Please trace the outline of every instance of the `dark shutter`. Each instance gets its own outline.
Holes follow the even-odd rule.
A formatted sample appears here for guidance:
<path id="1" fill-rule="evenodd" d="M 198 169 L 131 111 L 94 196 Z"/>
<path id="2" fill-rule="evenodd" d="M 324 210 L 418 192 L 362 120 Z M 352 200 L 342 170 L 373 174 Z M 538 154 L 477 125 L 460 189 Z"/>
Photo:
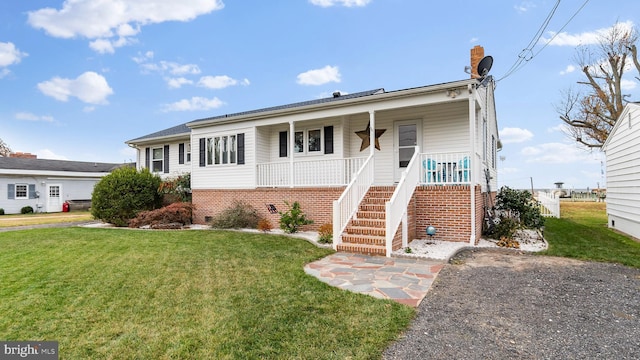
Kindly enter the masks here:
<path id="1" fill-rule="evenodd" d="M 205 165 L 205 150 L 206 152 L 205 145 L 206 139 L 204 138 L 200 138 L 199 141 L 199 165 L 200 167 L 204 167 Z"/>
<path id="2" fill-rule="evenodd" d="M 163 163 L 164 167 L 164 173 L 169 173 L 169 145 L 165 145 L 164 148 L 164 159 Z"/>
<path id="3" fill-rule="evenodd" d="M 180 143 L 179 146 L 179 164 L 184 164 L 184 151 L 185 145 L 184 143 Z"/>
<path id="4" fill-rule="evenodd" d="M 241 134 L 237 134 L 237 164 L 240 165 L 245 164 L 245 144 L 244 133 L 239 133 Z"/>
<path id="5" fill-rule="evenodd" d="M 7 198 L 10 199 L 15 199 L 15 184 L 8 184 L 8 189 Z"/>
<path id="6" fill-rule="evenodd" d="M 36 197 L 36 185 L 34 184 L 29 184 L 28 187 L 28 198 L 31 199 L 35 199 Z"/>
<path id="7" fill-rule="evenodd" d="M 145 150 L 145 168 L 149 169 L 150 167 L 150 149 L 148 146 Z"/>
<path id="8" fill-rule="evenodd" d="M 324 153 L 327 154 L 333 154 L 334 151 L 333 146 L 333 126 L 325 126 L 324 129 Z"/>
<path id="9" fill-rule="evenodd" d="M 279 157 L 287 157 L 287 142 L 288 144 L 287 137 L 287 131 L 281 131 L 279 134 Z"/>

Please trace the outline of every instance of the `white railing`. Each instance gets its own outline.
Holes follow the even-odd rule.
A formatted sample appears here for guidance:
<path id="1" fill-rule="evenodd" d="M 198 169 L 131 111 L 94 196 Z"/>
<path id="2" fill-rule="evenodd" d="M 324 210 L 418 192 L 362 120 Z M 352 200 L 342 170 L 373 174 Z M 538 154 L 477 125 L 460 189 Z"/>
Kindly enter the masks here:
<path id="1" fill-rule="evenodd" d="M 405 170 L 402 174 L 401 178 L 390 200 L 386 203 L 385 212 L 386 226 L 385 230 L 386 242 L 386 256 L 390 257 L 393 250 L 393 238 L 401 222 L 403 226 L 402 231 L 402 248 L 406 247 L 408 243 L 407 235 L 408 231 L 407 222 L 407 211 L 408 205 L 413 195 L 415 189 L 420 181 L 421 167 L 420 160 L 419 147 L 416 146 L 414 154 Z"/>
<path id="2" fill-rule="evenodd" d="M 553 217 L 560 218 L 560 198 L 551 193 L 539 191 L 537 194 L 537 200 L 539 204 L 540 211 L 542 216 L 547 217 Z"/>
<path id="3" fill-rule="evenodd" d="M 365 161 L 365 158 L 344 158 L 342 159 L 308 160 L 304 161 L 297 161 L 293 163 L 294 184 L 290 183 L 291 162 L 287 161 L 281 162 L 262 163 L 257 165 L 257 187 L 264 187 L 315 186 L 343 186 L 349 184 L 355 174 Z"/>
<path id="4" fill-rule="evenodd" d="M 452 153 L 424 153 L 420 155 L 420 162 L 419 166 L 420 176 L 420 184 L 429 185 L 444 185 L 467 184 L 471 183 L 472 168 L 471 163 L 471 157 L 469 153 L 465 152 L 456 152 Z"/>
<path id="5" fill-rule="evenodd" d="M 360 203 L 373 183 L 374 177 L 374 164 L 373 155 L 370 155 L 354 176 L 347 187 L 338 200 L 333 201 L 333 248 L 336 249 L 341 242 L 341 235 L 350 220 L 358 209 Z"/>

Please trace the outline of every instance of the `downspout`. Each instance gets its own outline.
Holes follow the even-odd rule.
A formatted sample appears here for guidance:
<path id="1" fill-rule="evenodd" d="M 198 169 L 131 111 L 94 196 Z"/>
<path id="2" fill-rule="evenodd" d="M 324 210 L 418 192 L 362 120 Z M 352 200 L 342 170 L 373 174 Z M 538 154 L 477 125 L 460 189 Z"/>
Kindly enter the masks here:
<path id="1" fill-rule="evenodd" d="M 293 120 L 292 119 L 289 123 L 290 128 L 289 132 L 290 136 L 289 143 L 289 148 L 288 150 L 290 155 L 289 162 L 289 178 L 290 188 L 294 188 L 294 178 L 295 180 L 294 173 L 294 151 L 295 132 L 294 134 L 295 129 Z"/>
<path id="2" fill-rule="evenodd" d="M 476 155 L 475 150 L 476 136 L 476 127 L 475 94 L 474 87 L 472 84 L 468 84 L 469 100 L 469 120 L 470 124 L 469 128 L 470 140 L 470 154 L 472 170 L 470 173 L 470 194 L 471 216 L 471 232 L 469 241 L 470 245 L 475 246 L 476 226 L 476 213 L 475 194 L 475 190 L 477 175 L 477 169 L 479 168 L 476 164 Z"/>

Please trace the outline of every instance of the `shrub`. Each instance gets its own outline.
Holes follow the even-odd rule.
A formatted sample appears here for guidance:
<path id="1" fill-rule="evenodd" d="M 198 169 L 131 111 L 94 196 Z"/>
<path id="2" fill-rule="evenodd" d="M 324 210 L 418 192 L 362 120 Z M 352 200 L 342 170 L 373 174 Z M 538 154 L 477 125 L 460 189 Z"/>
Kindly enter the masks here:
<path id="1" fill-rule="evenodd" d="M 257 212 L 257 210 L 250 205 L 242 201 L 234 201 L 233 205 L 223 211 L 211 220 L 211 226 L 214 228 L 226 229 L 251 228 L 256 228 L 260 218 Z"/>
<path id="2" fill-rule="evenodd" d="M 490 238 L 497 239 L 499 240 L 503 238 L 512 239 L 515 233 L 520 226 L 518 222 L 514 219 L 510 217 L 505 217 L 503 215 L 489 231 L 487 234 Z"/>
<path id="3" fill-rule="evenodd" d="M 0 208 L 0 215 L 5 215 L 5 210 L 2 208 Z"/>
<path id="4" fill-rule="evenodd" d="M 170 198 L 176 198 L 183 202 L 191 202 L 191 194 L 190 173 L 186 173 L 188 174 L 181 175 L 175 178 L 166 180 L 161 183 L 158 189 L 160 193 Z"/>
<path id="5" fill-rule="evenodd" d="M 313 221 L 306 218 L 306 215 L 302 211 L 299 203 L 295 202 L 291 205 L 286 201 L 283 202 L 288 206 L 288 210 L 284 212 L 279 212 L 280 216 L 280 228 L 286 233 L 296 233 L 302 225 L 313 224 Z"/>
<path id="6" fill-rule="evenodd" d="M 264 218 L 260 219 L 257 225 L 257 229 L 264 232 L 268 232 L 272 230 L 273 228 L 272 223 L 267 219 Z"/>
<path id="7" fill-rule="evenodd" d="M 112 173 L 104 177 L 95 185 L 92 197 L 92 203 L 91 212 L 95 219 L 99 219 L 117 226 L 127 226 L 130 219 L 134 219 L 140 211 L 146 211 L 155 209 L 160 207 L 162 198 L 158 191 L 161 181 L 160 176 L 150 173 L 147 168 L 139 171 L 131 167 L 123 167 L 113 171 Z"/>
<path id="8" fill-rule="evenodd" d="M 26 206 L 21 208 L 21 214 L 30 214 L 34 212 L 34 209 L 30 206 Z"/>
<path id="9" fill-rule="evenodd" d="M 328 223 L 324 223 L 326 224 L 321 225 L 318 232 L 319 232 L 318 243 L 328 244 L 332 243 L 333 233 L 333 228 L 332 224 Z"/>
<path id="10" fill-rule="evenodd" d="M 129 227 L 136 228 L 147 226 L 151 226 L 151 228 L 165 227 L 169 225 L 176 224 L 180 225 L 180 227 L 192 223 L 193 204 L 182 202 L 171 204 L 162 208 L 148 211 L 142 211 L 133 219 L 129 223 Z"/>
<path id="11" fill-rule="evenodd" d="M 503 185 L 496 197 L 496 209 L 501 210 L 507 214 L 506 216 L 516 219 L 525 227 L 539 229 L 544 225 L 544 217 L 541 215 L 538 202 L 534 199 L 532 194 L 526 190 L 519 190 L 511 189 Z"/>

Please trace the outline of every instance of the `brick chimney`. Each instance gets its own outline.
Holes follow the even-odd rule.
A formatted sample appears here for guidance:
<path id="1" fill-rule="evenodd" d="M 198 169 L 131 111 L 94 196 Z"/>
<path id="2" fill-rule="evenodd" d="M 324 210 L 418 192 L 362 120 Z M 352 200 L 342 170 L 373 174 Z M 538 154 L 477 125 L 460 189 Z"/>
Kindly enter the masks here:
<path id="1" fill-rule="evenodd" d="M 484 48 L 479 45 L 475 45 L 470 51 L 470 58 L 471 74 L 471 78 L 474 79 L 480 78 L 480 76 L 477 72 L 477 68 L 479 63 L 482 59 L 484 56 Z"/>
<path id="2" fill-rule="evenodd" d="M 25 158 L 36 159 L 37 157 L 37 155 L 29 153 L 20 152 L 10 153 L 9 157 L 18 158 Z"/>

